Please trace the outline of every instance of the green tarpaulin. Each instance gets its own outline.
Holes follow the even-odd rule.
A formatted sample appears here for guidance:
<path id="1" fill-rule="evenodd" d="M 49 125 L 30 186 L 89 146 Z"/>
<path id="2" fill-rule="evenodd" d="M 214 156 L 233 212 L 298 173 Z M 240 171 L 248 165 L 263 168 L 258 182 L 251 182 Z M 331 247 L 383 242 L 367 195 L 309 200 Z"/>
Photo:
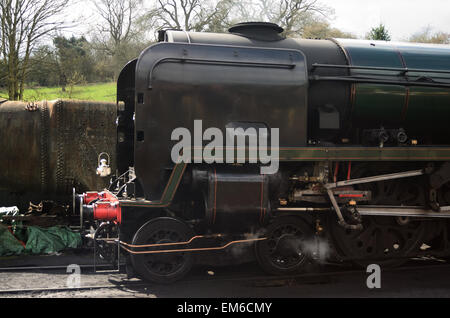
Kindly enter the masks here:
<path id="1" fill-rule="evenodd" d="M 79 233 L 75 233 L 66 227 L 60 227 L 42 228 L 30 226 L 24 228 L 19 226 L 14 229 L 14 236 L 6 226 L 0 224 L 0 256 L 4 256 L 26 254 L 50 254 L 62 251 L 67 248 L 76 248 L 81 246 L 82 242 L 81 236 Z"/>
<path id="2" fill-rule="evenodd" d="M 19 255 L 23 253 L 24 253 L 25 249 L 23 245 L 19 241 L 9 230 L 8 227 L 0 224 L 0 256 L 4 256 Z"/>

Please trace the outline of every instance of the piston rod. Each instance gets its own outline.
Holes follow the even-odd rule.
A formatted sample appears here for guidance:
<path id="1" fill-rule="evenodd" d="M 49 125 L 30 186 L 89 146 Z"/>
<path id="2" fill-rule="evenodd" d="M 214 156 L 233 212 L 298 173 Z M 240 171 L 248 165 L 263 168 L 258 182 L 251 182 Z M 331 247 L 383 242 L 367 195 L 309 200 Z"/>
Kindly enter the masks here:
<path id="1" fill-rule="evenodd" d="M 450 207 L 441 207 L 441 212 L 436 212 L 432 210 L 425 209 L 422 207 L 391 206 L 390 206 L 359 206 L 358 209 L 359 214 L 365 216 L 382 216 L 405 217 L 409 217 L 432 218 L 450 218 Z"/>
<path id="2" fill-rule="evenodd" d="M 325 184 L 325 189 L 331 189 L 343 186 L 362 184 L 375 182 L 391 180 L 411 177 L 420 176 L 425 174 L 425 170 L 421 169 L 420 170 L 416 170 L 404 172 L 389 174 L 375 176 L 355 179 L 340 181 L 338 182 Z"/>

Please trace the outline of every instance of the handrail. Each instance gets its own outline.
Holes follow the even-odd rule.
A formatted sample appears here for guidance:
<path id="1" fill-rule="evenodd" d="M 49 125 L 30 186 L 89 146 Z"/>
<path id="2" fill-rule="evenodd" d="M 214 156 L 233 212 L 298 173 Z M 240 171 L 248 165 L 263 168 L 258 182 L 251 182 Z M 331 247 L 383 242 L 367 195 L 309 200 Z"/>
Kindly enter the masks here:
<path id="1" fill-rule="evenodd" d="M 323 64 L 314 63 L 312 66 L 313 70 L 315 68 L 324 68 L 351 69 L 371 70 L 386 71 L 397 71 L 405 74 L 406 73 L 412 72 L 427 73 L 433 73 L 450 74 L 450 70 L 442 70 L 424 69 L 404 68 L 382 67 L 365 66 L 345 65 Z"/>
<path id="2" fill-rule="evenodd" d="M 252 67 L 271 68 L 275 68 L 294 69 L 296 66 L 296 64 L 276 63 L 255 62 L 245 61 L 232 61 L 220 60 L 208 59 L 192 58 L 166 57 L 158 60 L 154 63 L 149 73 L 148 83 L 149 83 L 148 89 L 152 89 L 153 73 L 156 67 L 162 63 L 173 62 L 186 63 L 199 64 L 203 64 L 231 66 Z"/>
<path id="3" fill-rule="evenodd" d="M 414 86 L 431 87 L 435 87 L 450 88 L 450 82 L 448 83 L 434 81 L 432 82 L 414 81 L 402 80 L 404 81 L 389 80 L 385 80 L 377 78 L 362 77 L 354 76 L 320 76 L 314 75 L 309 77 L 310 81 L 336 81 L 356 83 L 379 84 L 393 85 L 406 86 Z"/>

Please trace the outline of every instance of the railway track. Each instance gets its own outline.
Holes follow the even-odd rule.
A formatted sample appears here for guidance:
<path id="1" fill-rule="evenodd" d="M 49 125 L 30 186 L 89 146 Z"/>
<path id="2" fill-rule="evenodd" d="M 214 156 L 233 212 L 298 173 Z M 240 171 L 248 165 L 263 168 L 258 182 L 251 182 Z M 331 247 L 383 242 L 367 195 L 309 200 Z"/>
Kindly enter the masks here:
<path id="1" fill-rule="evenodd" d="M 225 273 L 223 275 L 208 275 L 197 273 L 177 283 L 173 284 L 174 288 L 185 285 L 193 286 L 197 283 L 214 282 L 215 284 L 229 282 L 240 282 L 255 287 L 270 287 L 287 286 L 307 284 L 324 284 L 331 283 L 335 277 L 367 275 L 364 269 L 356 269 L 348 267 L 339 268 L 333 267 L 325 267 L 320 271 L 287 276 L 268 276 L 264 274 L 251 275 L 247 272 L 230 273 Z M 0 297 L 18 295 L 37 294 L 44 293 L 48 294 L 64 292 L 78 292 L 107 289 L 127 289 L 142 290 L 148 288 L 153 288 L 158 285 L 148 283 L 140 281 L 130 281 L 125 278 L 123 280 L 108 284 L 96 284 L 77 287 L 42 287 L 32 288 L 6 289 L 0 290 Z M 381 269 L 385 273 L 390 273 L 410 271 L 431 271 L 435 269 L 444 270 L 450 270 L 450 264 L 442 262 L 438 263 L 439 259 L 429 261 L 413 261 L 406 265 L 400 267 Z M 41 267 L 18 267 L 6 269 L 12 272 L 22 272 L 27 270 L 60 270 L 66 268 L 62 266 L 43 266 Z M 93 265 L 84 265 L 84 268 L 93 268 Z M 103 271 L 103 275 L 109 271 Z M 427 264 L 418 264 L 424 262 Z"/>
<path id="2" fill-rule="evenodd" d="M 58 265 L 56 266 L 26 266 L 6 267 L 0 268 L 0 272 L 13 271 L 18 271 L 39 270 L 65 270 L 67 269 L 67 265 Z M 80 268 L 85 269 L 94 269 L 94 267 L 99 268 L 101 268 L 106 270 L 108 269 L 112 269 L 112 265 L 78 265 Z"/>
<path id="3" fill-rule="evenodd" d="M 144 287 L 149 285 L 141 282 L 141 284 L 131 284 L 133 285 L 128 284 L 116 285 L 112 284 L 110 285 L 88 286 L 84 286 L 71 288 L 67 287 L 43 288 L 18 289 L 4 290 L 0 290 L 0 295 L 22 294 L 45 293 L 52 293 L 78 291 L 84 291 L 104 289 L 110 289 L 128 287 Z"/>

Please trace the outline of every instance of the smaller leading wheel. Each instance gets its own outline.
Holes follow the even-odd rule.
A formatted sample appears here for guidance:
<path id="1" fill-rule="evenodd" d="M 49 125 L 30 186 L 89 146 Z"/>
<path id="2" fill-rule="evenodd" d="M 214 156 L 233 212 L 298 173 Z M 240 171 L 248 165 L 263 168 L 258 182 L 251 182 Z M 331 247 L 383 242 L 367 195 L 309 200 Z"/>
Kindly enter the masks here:
<path id="1" fill-rule="evenodd" d="M 173 253 L 141 254 L 131 254 L 131 262 L 136 273 L 146 280 L 163 284 L 175 282 L 183 278 L 190 270 L 193 264 L 193 258 L 191 253 L 187 252 L 177 252 Z M 180 220 L 167 217 L 153 219 L 143 225 L 136 233 L 132 241 L 132 245 L 147 245 L 186 242 L 194 236 L 193 232 L 187 224 Z M 144 251 L 147 249 L 133 249 L 136 251 Z M 171 247 L 172 248 L 179 248 L 179 246 Z"/>
<path id="2" fill-rule="evenodd" d="M 256 249 L 256 257 L 259 264 L 263 270 L 270 274 L 277 275 L 288 275 L 297 273 L 302 271 L 308 260 L 308 244 L 313 243 L 313 232 L 310 226 L 299 217 L 285 216 L 274 220 L 267 228 L 265 232 L 266 240 L 260 241 L 255 245 Z"/>
<path id="3" fill-rule="evenodd" d="M 115 266 L 117 265 L 118 255 L 118 249 L 117 244 L 109 244 L 111 243 L 105 240 L 110 239 L 116 239 L 118 236 L 118 230 L 117 226 L 113 223 L 105 222 L 100 224 L 96 231 L 94 235 L 94 241 L 96 254 L 99 258 L 107 261 Z"/>

